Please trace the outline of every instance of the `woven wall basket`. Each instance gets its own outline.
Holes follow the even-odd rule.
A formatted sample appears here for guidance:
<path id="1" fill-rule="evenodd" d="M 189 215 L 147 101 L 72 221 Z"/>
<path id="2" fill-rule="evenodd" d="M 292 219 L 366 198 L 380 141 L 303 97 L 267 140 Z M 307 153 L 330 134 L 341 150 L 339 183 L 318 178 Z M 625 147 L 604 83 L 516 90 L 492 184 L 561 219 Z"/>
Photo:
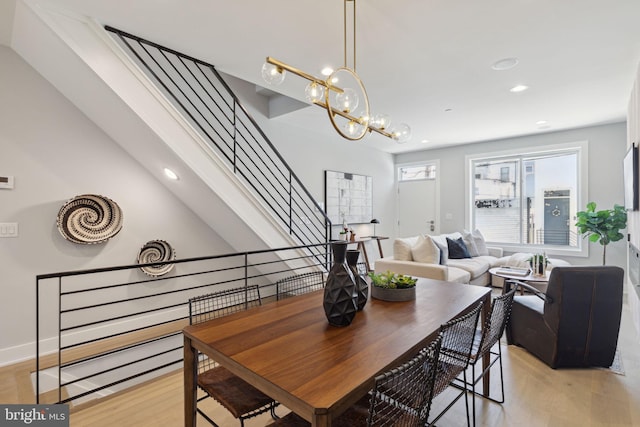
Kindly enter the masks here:
<path id="1" fill-rule="evenodd" d="M 122 227 L 123 217 L 120 207 L 113 201 L 105 196 L 86 194 L 77 196 L 71 199 L 62 206 L 57 216 L 56 226 L 64 238 L 72 242 L 82 244 L 97 244 L 105 242 L 118 233 Z"/>
<path id="2" fill-rule="evenodd" d="M 163 240 L 153 240 L 146 243 L 140 250 L 137 260 L 138 264 L 145 264 L 157 262 L 164 262 L 176 259 L 176 253 L 169 243 Z M 155 264 L 157 265 L 139 267 L 146 274 L 153 277 L 157 277 L 166 274 L 174 268 L 175 264 Z"/>

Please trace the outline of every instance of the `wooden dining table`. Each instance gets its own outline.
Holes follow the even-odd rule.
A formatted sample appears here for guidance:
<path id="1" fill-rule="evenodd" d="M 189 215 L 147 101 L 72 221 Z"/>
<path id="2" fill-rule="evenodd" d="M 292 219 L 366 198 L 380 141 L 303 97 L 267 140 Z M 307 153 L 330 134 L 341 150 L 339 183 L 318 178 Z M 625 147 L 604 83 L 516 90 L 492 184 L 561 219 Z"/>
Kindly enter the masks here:
<path id="1" fill-rule="evenodd" d="M 484 301 L 483 316 L 488 314 L 491 295 L 490 288 L 419 278 L 414 301 L 392 302 L 370 299 L 348 327 L 335 327 L 328 324 L 323 308 L 323 290 L 269 303 L 241 312 L 184 328 L 184 394 L 185 426 L 196 426 L 196 399 L 197 351 L 204 353 L 235 374 L 310 422 L 314 426 L 330 426 L 332 419 L 341 413 L 371 389 L 376 375 L 408 360 L 436 337 L 441 325 L 474 307 L 480 301 Z M 488 380 L 483 391 L 488 395 Z"/>

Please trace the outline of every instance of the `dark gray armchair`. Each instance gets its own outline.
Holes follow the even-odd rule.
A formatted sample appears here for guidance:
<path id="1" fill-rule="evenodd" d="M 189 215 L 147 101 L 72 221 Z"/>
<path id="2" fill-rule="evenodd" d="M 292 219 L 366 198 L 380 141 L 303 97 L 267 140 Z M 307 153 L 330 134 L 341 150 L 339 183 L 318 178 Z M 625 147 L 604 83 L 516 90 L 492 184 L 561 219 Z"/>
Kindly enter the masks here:
<path id="1" fill-rule="evenodd" d="M 516 296 L 513 303 L 510 323 L 507 329 L 508 343 L 523 347 L 553 368 L 568 367 L 608 367 L 612 364 L 616 350 L 622 310 L 624 273 L 621 268 L 613 266 L 599 266 L 597 267 L 556 267 L 551 272 L 546 294 L 541 293 L 531 288 L 535 295 L 531 296 Z"/>

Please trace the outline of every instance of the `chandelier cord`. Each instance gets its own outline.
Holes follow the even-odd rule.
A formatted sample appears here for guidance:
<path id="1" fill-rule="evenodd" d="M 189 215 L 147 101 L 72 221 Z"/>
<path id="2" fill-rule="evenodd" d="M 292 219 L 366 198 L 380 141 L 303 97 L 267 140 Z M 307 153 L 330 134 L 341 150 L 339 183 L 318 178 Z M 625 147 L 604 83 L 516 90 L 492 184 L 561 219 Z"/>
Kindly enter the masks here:
<path id="1" fill-rule="evenodd" d="M 344 67 L 348 67 L 347 56 L 347 2 L 352 2 L 353 4 L 353 66 L 352 70 L 356 71 L 356 0 L 344 0 L 343 7 L 343 22 L 344 44 Z"/>

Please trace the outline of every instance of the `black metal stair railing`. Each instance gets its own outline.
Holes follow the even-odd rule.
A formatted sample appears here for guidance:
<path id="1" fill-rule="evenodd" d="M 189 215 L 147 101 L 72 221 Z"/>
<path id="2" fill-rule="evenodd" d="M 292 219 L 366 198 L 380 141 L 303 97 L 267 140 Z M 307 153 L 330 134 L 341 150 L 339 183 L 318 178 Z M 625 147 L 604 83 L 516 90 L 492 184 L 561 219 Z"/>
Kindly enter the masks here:
<path id="1" fill-rule="evenodd" d="M 140 264 L 43 274 L 36 277 L 36 370 L 33 374 L 37 403 L 46 404 L 57 403 L 82 404 L 154 379 L 163 374 L 173 372 L 182 367 L 183 351 L 182 328 L 188 325 L 188 298 L 221 290 L 259 285 L 264 304 L 275 300 L 278 281 L 312 272 L 324 275 L 330 265 L 321 263 L 315 253 L 322 251 L 330 261 L 329 242 L 308 246 L 298 246 L 184 259 L 169 261 L 162 264 L 173 264 L 175 268 L 168 274 L 158 277 L 148 277 L 140 269 L 154 264 Z"/>
<path id="2" fill-rule="evenodd" d="M 293 238 L 301 245 L 310 245 L 331 240 L 331 222 L 324 212 L 242 104 L 212 65 L 114 28 L 107 26 L 106 30 L 114 34 L 114 38 L 130 57 L 146 74 L 215 152 Z"/>

